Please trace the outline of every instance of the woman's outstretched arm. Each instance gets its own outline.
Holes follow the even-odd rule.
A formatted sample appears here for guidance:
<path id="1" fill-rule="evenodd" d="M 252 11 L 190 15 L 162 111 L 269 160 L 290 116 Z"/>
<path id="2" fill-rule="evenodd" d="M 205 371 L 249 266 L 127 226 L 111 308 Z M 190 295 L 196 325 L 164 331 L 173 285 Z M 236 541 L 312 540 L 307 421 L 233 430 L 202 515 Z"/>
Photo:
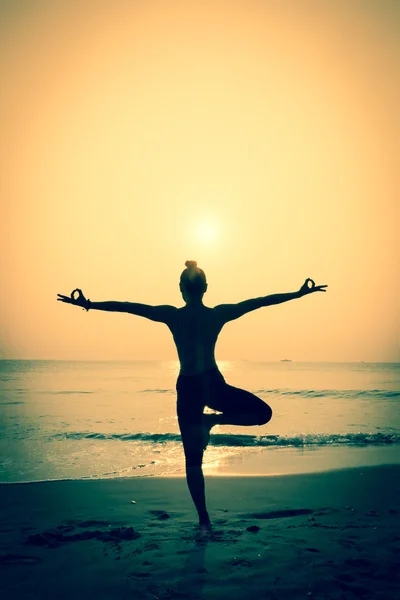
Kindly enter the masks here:
<path id="1" fill-rule="evenodd" d="M 168 323 L 175 312 L 176 312 L 177 308 L 169 305 L 160 305 L 156 306 L 140 303 L 113 301 L 105 301 L 103 302 L 91 302 L 90 310 L 91 309 L 115 312 L 122 312 L 132 314 L 160 322 Z"/>
<path id="2" fill-rule="evenodd" d="M 249 312 L 265 306 L 269 306 L 282 303 L 293 299 L 300 298 L 303 296 L 317 291 L 326 292 L 327 285 L 316 286 L 313 280 L 308 278 L 300 289 L 295 292 L 269 295 L 264 297 L 255 298 L 243 301 L 236 304 L 223 304 L 215 307 L 215 309 L 220 315 L 224 323 L 238 318 Z M 311 287 L 308 286 L 308 282 L 311 282 Z"/>
<path id="3" fill-rule="evenodd" d="M 138 315 L 154 321 L 168 323 L 175 313 L 177 308 L 169 305 L 154 306 L 138 303 L 115 301 L 93 302 L 85 298 L 81 289 L 76 289 L 71 293 L 71 297 L 59 294 L 57 300 L 66 303 L 81 307 L 87 310 L 101 310 L 111 312 L 121 312 Z M 78 292 L 78 297 L 75 299 L 75 292 Z"/>

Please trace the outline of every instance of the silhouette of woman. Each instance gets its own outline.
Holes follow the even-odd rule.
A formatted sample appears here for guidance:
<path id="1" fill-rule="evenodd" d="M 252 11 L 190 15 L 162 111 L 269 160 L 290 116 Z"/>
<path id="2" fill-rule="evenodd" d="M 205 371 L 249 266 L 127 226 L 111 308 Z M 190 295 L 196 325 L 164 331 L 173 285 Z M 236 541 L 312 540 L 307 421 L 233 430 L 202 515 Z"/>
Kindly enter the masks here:
<path id="1" fill-rule="evenodd" d="M 250 299 L 234 304 L 223 304 L 210 308 L 203 305 L 203 296 L 207 289 L 205 272 L 197 266 L 196 261 L 186 261 L 180 280 L 180 290 L 186 305 L 180 309 L 169 305 L 154 306 L 137 303 L 112 301 L 90 302 L 77 287 L 69 296 L 58 294 L 59 301 L 90 309 L 130 313 L 166 324 L 172 333 L 180 363 L 180 371 L 176 382 L 177 398 L 177 414 L 185 455 L 187 481 L 189 490 L 199 516 L 200 531 L 207 532 L 212 528 L 206 507 L 204 479 L 202 469 L 203 454 L 208 444 L 211 428 L 216 425 L 226 424 L 246 426 L 263 425 L 270 421 L 272 414 L 270 406 L 252 393 L 227 384 L 217 365 L 214 354 L 215 346 L 219 334 L 225 323 L 236 319 L 251 311 L 266 306 L 282 303 L 318 291 L 325 292 L 326 285 L 316 286 L 313 280 L 307 279 L 299 291 Z M 206 405 L 221 414 L 203 414 Z"/>

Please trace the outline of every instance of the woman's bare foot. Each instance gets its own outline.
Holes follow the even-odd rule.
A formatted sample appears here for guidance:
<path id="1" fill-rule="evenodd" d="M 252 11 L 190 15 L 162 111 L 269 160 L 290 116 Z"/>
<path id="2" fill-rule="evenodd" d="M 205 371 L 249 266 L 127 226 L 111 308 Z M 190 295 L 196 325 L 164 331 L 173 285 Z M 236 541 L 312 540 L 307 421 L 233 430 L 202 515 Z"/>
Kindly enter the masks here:
<path id="1" fill-rule="evenodd" d="M 199 515 L 199 536 L 203 538 L 209 536 L 212 532 L 212 527 L 210 519 L 207 512 L 203 515 Z"/>
<path id="2" fill-rule="evenodd" d="M 209 523 L 199 523 L 199 533 L 200 537 L 207 537 L 212 533 L 212 529 L 211 522 L 207 522 Z"/>

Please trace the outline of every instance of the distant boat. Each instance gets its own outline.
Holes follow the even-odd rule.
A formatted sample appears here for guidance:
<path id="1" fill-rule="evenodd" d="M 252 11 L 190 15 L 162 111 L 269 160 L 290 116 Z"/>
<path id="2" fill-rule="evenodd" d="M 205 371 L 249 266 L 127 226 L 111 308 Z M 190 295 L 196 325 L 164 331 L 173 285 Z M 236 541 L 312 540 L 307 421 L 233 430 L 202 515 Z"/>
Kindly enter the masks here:
<path id="1" fill-rule="evenodd" d="M 291 359 L 281 359 L 280 362 L 292 362 Z"/>

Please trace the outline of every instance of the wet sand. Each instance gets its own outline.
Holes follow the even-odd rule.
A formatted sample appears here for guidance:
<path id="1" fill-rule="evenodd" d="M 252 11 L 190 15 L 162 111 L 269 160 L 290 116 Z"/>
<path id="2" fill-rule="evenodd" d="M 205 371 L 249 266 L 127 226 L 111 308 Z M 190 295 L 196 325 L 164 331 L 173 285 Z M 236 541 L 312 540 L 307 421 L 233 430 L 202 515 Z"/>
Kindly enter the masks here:
<path id="1" fill-rule="evenodd" d="M 172 600 L 195 598 L 241 600 L 245 598 L 294 599 L 353 599 L 400 600 L 400 465 L 386 465 L 314 473 L 268 477 L 207 477 L 206 481 L 209 510 L 213 523 L 213 533 L 207 538 L 201 538 L 197 530 L 195 513 L 184 478 L 137 478 L 112 480 L 52 482 L 0 485 L 0 570 L 2 599 L 42 598 Z"/>

